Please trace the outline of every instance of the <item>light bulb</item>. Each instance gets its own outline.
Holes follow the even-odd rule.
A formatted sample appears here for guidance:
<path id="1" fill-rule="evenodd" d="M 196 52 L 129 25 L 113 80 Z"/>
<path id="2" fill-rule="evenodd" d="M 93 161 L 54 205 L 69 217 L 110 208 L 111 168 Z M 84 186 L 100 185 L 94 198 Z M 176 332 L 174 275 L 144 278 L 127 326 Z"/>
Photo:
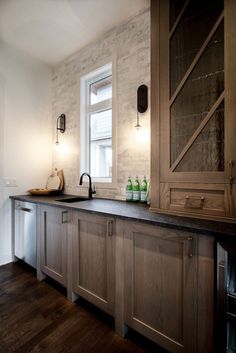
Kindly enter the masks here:
<path id="1" fill-rule="evenodd" d="M 136 141 L 140 144 L 145 144 L 150 141 L 149 140 L 148 130 L 146 128 L 139 126 L 140 127 L 135 127 L 135 135 Z"/>

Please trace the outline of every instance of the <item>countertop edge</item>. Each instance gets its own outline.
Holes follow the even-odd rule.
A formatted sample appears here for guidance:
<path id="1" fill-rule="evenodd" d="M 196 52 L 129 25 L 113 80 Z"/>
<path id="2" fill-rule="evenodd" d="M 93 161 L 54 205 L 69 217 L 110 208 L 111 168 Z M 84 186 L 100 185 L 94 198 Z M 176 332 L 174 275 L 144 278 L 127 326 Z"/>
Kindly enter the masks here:
<path id="1" fill-rule="evenodd" d="M 234 237 L 236 234 L 236 224 L 217 221 L 194 218 L 168 214 L 150 212 L 147 205 L 139 204 L 131 204 L 124 201 L 101 199 L 96 198 L 92 201 L 82 201 L 88 203 L 89 202 L 91 207 L 95 203 L 100 203 L 102 208 L 106 202 L 116 207 L 115 210 L 110 209 L 109 211 L 100 209 L 95 209 L 87 207 L 83 207 L 82 204 L 59 203 L 61 202 L 56 200 L 71 197 L 76 197 L 79 195 L 70 195 L 62 194 L 60 195 L 47 196 L 33 195 L 14 195 L 9 197 L 10 199 L 57 207 L 76 211 L 102 215 L 100 216 L 112 217 L 129 221 L 144 223 L 159 226 L 165 228 L 169 228 L 206 235 L 215 236 L 230 236 Z M 122 214 L 121 209 L 124 205 L 125 210 L 130 209 L 130 213 Z M 133 214 L 137 212 L 137 215 Z"/>

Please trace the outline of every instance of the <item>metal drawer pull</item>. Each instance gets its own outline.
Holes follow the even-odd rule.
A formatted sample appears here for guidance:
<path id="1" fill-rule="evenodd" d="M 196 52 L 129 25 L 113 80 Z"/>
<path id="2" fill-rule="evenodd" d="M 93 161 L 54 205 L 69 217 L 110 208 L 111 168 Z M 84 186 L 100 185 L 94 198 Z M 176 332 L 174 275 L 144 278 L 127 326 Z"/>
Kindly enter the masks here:
<path id="1" fill-rule="evenodd" d="M 68 213 L 68 211 L 62 211 L 62 224 L 67 223 L 68 223 L 68 218 L 67 216 L 65 220 L 64 215 L 67 215 Z"/>
<path id="2" fill-rule="evenodd" d="M 187 195 L 185 198 L 185 203 L 184 208 L 195 209 L 201 209 L 203 208 L 204 200 L 205 202 L 205 197 L 201 196 L 203 197 L 198 198 L 192 197 Z M 198 201 L 199 203 L 199 205 L 194 205 L 190 203 L 192 199 L 193 202 L 194 201 Z"/>
<path id="3" fill-rule="evenodd" d="M 112 236 L 113 234 L 113 221 L 112 220 L 108 220 L 107 223 L 107 236 Z"/>
<path id="4" fill-rule="evenodd" d="M 190 259 L 193 255 L 193 237 L 190 236 L 187 238 L 188 242 L 188 255 Z"/>
<path id="5" fill-rule="evenodd" d="M 32 210 L 28 208 L 22 207 L 19 208 L 19 210 L 26 212 L 30 212 L 28 213 L 32 212 Z"/>

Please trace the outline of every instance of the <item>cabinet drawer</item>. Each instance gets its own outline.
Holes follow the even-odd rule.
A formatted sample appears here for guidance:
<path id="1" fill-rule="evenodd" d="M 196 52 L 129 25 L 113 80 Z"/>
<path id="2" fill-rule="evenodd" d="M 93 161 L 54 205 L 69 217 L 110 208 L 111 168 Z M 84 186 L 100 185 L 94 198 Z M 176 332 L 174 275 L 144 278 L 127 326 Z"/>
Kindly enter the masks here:
<path id="1" fill-rule="evenodd" d="M 162 190 L 166 190 L 165 195 L 165 205 L 168 209 L 190 213 L 207 214 L 212 215 L 223 216 L 227 215 L 227 194 L 226 189 L 224 185 L 214 185 L 212 188 L 211 185 L 207 185 L 180 184 L 175 183 L 171 184 L 166 184 Z"/>

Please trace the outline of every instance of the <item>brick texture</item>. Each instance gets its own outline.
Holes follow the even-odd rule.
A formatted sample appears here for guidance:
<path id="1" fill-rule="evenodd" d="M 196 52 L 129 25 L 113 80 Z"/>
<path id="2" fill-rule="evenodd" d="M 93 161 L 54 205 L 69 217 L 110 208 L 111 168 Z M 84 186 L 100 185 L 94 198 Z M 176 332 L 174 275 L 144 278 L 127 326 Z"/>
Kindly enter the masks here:
<path id="1" fill-rule="evenodd" d="M 80 173 L 79 166 L 79 90 L 79 78 L 98 62 L 105 62 L 107 58 L 115 55 L 117 64 L 117 90 L 116 94 L 117 134 L 117 184 L 115 188 L 97 188 L 97 197 L 124 199 L 126 182 L 129 175 L 133 177 L 146 175 L 149 180 L 150 172 L 150 109 L 145 113 L 140 115 L 140 123 L 145 136 L 140 132 L 140 136 L 137 136 L 134 126 L 136 122 L 137 89 L 140 84 L 145 84 L 150 88 L 150 8 L 148 7 L 128 21 L 108 32 L 94 42 L 80 50 L 58 65 L 53 70 L 52 102 L 53 114 L 53 126 L 56 126 L 56 119 L 61 113 L 65 113 L 67 118 L 66 125 L 66 131 L 63 135 L 59 133 L 60 147 L 55 149 L 53 156 L 53 166 L 64 170 L 66 184 L 65 193 L 78 194 L 82 191 L 78 186 Z M 54 138 L 56 140 L 56 130 Z"/>

